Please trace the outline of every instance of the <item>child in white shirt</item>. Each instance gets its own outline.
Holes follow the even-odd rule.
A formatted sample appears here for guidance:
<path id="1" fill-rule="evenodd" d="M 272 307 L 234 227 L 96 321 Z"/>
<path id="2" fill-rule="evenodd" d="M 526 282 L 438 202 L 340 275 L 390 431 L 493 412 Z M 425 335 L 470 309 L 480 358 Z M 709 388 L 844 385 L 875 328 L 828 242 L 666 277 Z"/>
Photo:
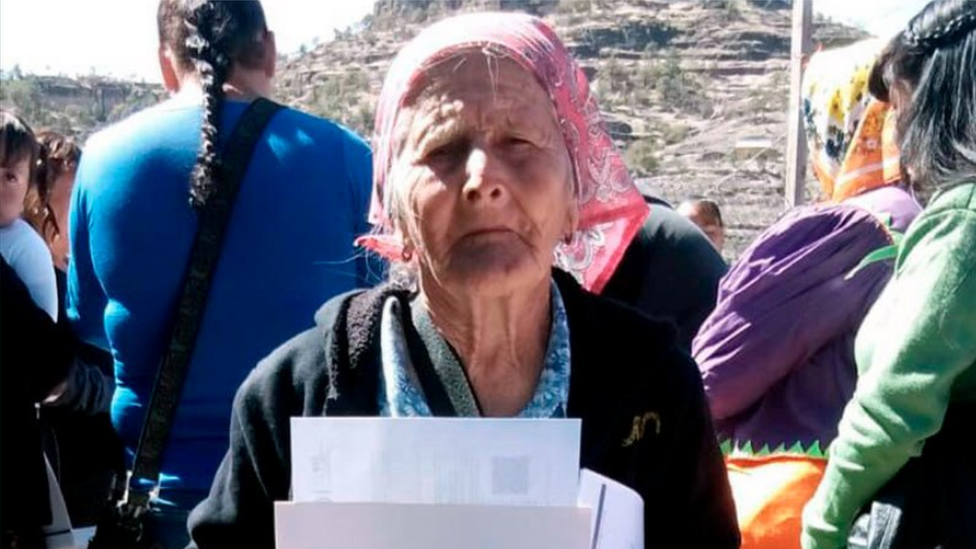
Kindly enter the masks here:
<path id="1" fill-rule="evenodd" d="M 26 222 L 21 218 L 24 208 L 24 198 L 33 181 L 33 172 L 38 156 L 38 144 L 33 132 L 25 122 L 8 110 L 0 109 L 0 253 L 28 289 L 35 303 L 56 321 L 58 313 L 57 285 L 51 253 L 41 236 Z"/>

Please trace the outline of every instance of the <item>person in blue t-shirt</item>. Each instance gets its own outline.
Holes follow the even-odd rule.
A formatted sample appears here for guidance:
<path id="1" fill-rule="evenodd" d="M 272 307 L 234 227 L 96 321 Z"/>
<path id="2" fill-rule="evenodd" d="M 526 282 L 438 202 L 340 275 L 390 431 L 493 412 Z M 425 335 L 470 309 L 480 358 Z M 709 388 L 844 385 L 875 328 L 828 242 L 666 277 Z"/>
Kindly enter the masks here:
<path id="1" fill-rule="evenodd" d="M 175 96 L 91 137 L 78 170 L 70 216 L 69 316 L 81 338 L 112 351 L 117 385 L 112 407 L 113 423 L 126 444 L 130 467 L 160 360 L 167 346 L 197 226 L 197 211 L 210 195 L 222 147 L 251 99 L 271 94 L 276 58 L 275 35 L 268 30 L 259 1 L 161 0 L 158 12 L 159 58 L 165 85 Z M 371 180 L 371 154 L 367 145 L 349 129 L 287 107 L 272 118 L 255 150 L 234 205 L 171 435 L 163 455 L 161 489 L 145 536 L 167 548 L 186 544 L 185 514 L 205 496 L 228 445 L 228 426 L 234 393 L 255 363 L 294 333 L 307 328 L 317 307 L 330 297 L 368 284 L 377 271 L 353 245 L 355 237 L 370 231 L 366 219 Z"/>

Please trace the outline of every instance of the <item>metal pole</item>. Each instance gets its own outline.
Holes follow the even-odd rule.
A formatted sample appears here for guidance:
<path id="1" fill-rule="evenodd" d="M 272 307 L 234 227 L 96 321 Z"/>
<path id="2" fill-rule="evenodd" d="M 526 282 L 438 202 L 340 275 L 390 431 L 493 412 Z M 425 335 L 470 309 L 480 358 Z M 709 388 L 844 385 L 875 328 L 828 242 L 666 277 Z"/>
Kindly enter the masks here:
<path id="1" fill-rule="evenodd" d="M 813 0 L 793 0 L 793 28 L 790 69 L 791 73 L 790 95 L 788 119 L 789 123 L 787 143 L 785 197 L 790 207 L 803 204 L 805 195 L 805 184 L 807 165 L 807 148 L 804 136 L 801 107 L 803 60 L 812 49 L 813 11 Z"/>

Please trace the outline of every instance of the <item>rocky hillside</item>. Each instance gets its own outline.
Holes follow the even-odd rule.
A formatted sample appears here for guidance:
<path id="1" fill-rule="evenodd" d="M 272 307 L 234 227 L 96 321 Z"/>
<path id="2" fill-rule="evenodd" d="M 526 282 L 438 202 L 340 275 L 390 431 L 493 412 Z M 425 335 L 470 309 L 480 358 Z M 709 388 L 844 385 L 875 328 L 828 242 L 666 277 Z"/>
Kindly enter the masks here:
<path id="1" fill-rule="evenodd" d="M 729 257 L 733 257 L 785 209 L 783 193 L 791 22 L 791 8 L 787 0 L 377 0 L 373 13 L 329 42 L 281 60 L 277 88 L 279 101 L 340 121 L 367 136 L 371 130 L 375 101 L 387 68 L 399 48 L 427 24 L 460 11 L 491 10 L 520 10 L 542 16 L 556 28 L 592 80 L 612 132 L 643 188 L 675 202 L 694 196 L 711 197 L 721 205 L 729 228 Z M 0 84 L 0 103 L 18 106 L 36 126 L 47 126 L 83 136 L 159 99 L 164 95 L 160 87 L 94 78 L 77 80 L 6 74 Z M 818 20 L 815 41 L 826 48 L 863 38 L 863 32 Z"/>
<path id="2" fill-rule="evenodd" d="M 286 62 L 279 75 L 278 94 L 287 102 L 340 121 L 365 134 L 371 126 L 375 102 L 385 71 L 399 47 L 427 24 L 461 10 L 521 10 L 540 15 L 553 24 L 593 81 L 611 130 L 643 188 L 673 201 L 699 195 L 719 201 L 729 226 L 730 257 L 735 255 L 784 210 L 783 181 L 791 33 L 791 6 L 780 0 L 702 0 L 681 2 L 652 0 L 426 0 L 379 0 L 373 14 L 356 27 L 339 34 L 338 38 Z M 857 41 L 864 33 L 826 21 L 818 21 L 815 41 L 827 47 Z"/>
<path id="3" fill-rule="evenodd" d="M 26 118 L 35 129 L 50 129 L 75 136 L 82 140 L 97 129 L 121 119 L 141 109 L 156 103 L 164 96 L 164 90 L 158 85 L 129 82 L 95 76 L 75 79 L 65 77 L 24 75 L 14 70 L 12 74 L 4 74 L 0 84 L 0 105 L 14 108 Z"/>

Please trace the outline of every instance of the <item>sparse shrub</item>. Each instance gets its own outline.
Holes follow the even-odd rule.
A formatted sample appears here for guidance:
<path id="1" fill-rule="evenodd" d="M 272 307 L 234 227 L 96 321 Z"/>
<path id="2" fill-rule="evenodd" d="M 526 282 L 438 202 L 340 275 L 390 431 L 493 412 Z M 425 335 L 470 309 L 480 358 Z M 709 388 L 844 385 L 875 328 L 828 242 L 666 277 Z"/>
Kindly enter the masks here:
<path id="1" fill-rule="evenodd" d="M 655 149 L 653 141 L 647 138 L 635 141 L 626 149 L 625 158 L 629 169 L 642 175 L 653 175 L 657 170 L 659 166 L 659 162 L 655 154 Z"/>
<path id="2" fill-rule="evenodd" d="M 604 69 L 604 78 L 607 83 L 606 89 L 611 92 L 625 94 L 634 88 L 635 83 L 633 79 L 634 72 L 628 67 L 622 64 L 615 56 L 611 56 L 606 63 Z"/>
<path id="3" fill-rule="evenodd" d="M 705 88 L 696 76 L 687 72 L 682 68 L 677 53 L 672 50 L 666 58 L 651 69 L 651 75 L 654 79 L 654 87 L 658 92 L 662 101 L 667 105 L 676 109 L 706 117 L 711 116 L 714 110 Z"/>
<path id="4" fill-rule="evenodd" d="M 557 5 L 552 8 L 552 13 L 558 16 L 565 18 L 571 24 L 577 24 L 584 21 L 591 14 L 594 9 L 594 4 L 593 0 L 558 0 Z"/>
<path id="5" fill-rule="evenodd" d="M 677 124 L 675 125 L 665 125 L 662 129 L 662 138 L 666 144 L 670 145 L 682 142 L 687 138 L 691 131 L 691 127 L 681 124 Z"/>
<path id="6" fill-rule="evenodd" d="M 349 127 L 368 140 L 372 136 L 375 116 L 374 110 L 369 104 L 360 103 L 354 110 L 353 115 L 348 122 Z"/>
<path id="7" fill-rule="evenodd" d="M 703 6 L 707 8 L 719 9 L 724 10 L 730 19 L 741 19 L 742 15 L 741 11 L 741 7 L 738 0 L 704 0 Z"/>

